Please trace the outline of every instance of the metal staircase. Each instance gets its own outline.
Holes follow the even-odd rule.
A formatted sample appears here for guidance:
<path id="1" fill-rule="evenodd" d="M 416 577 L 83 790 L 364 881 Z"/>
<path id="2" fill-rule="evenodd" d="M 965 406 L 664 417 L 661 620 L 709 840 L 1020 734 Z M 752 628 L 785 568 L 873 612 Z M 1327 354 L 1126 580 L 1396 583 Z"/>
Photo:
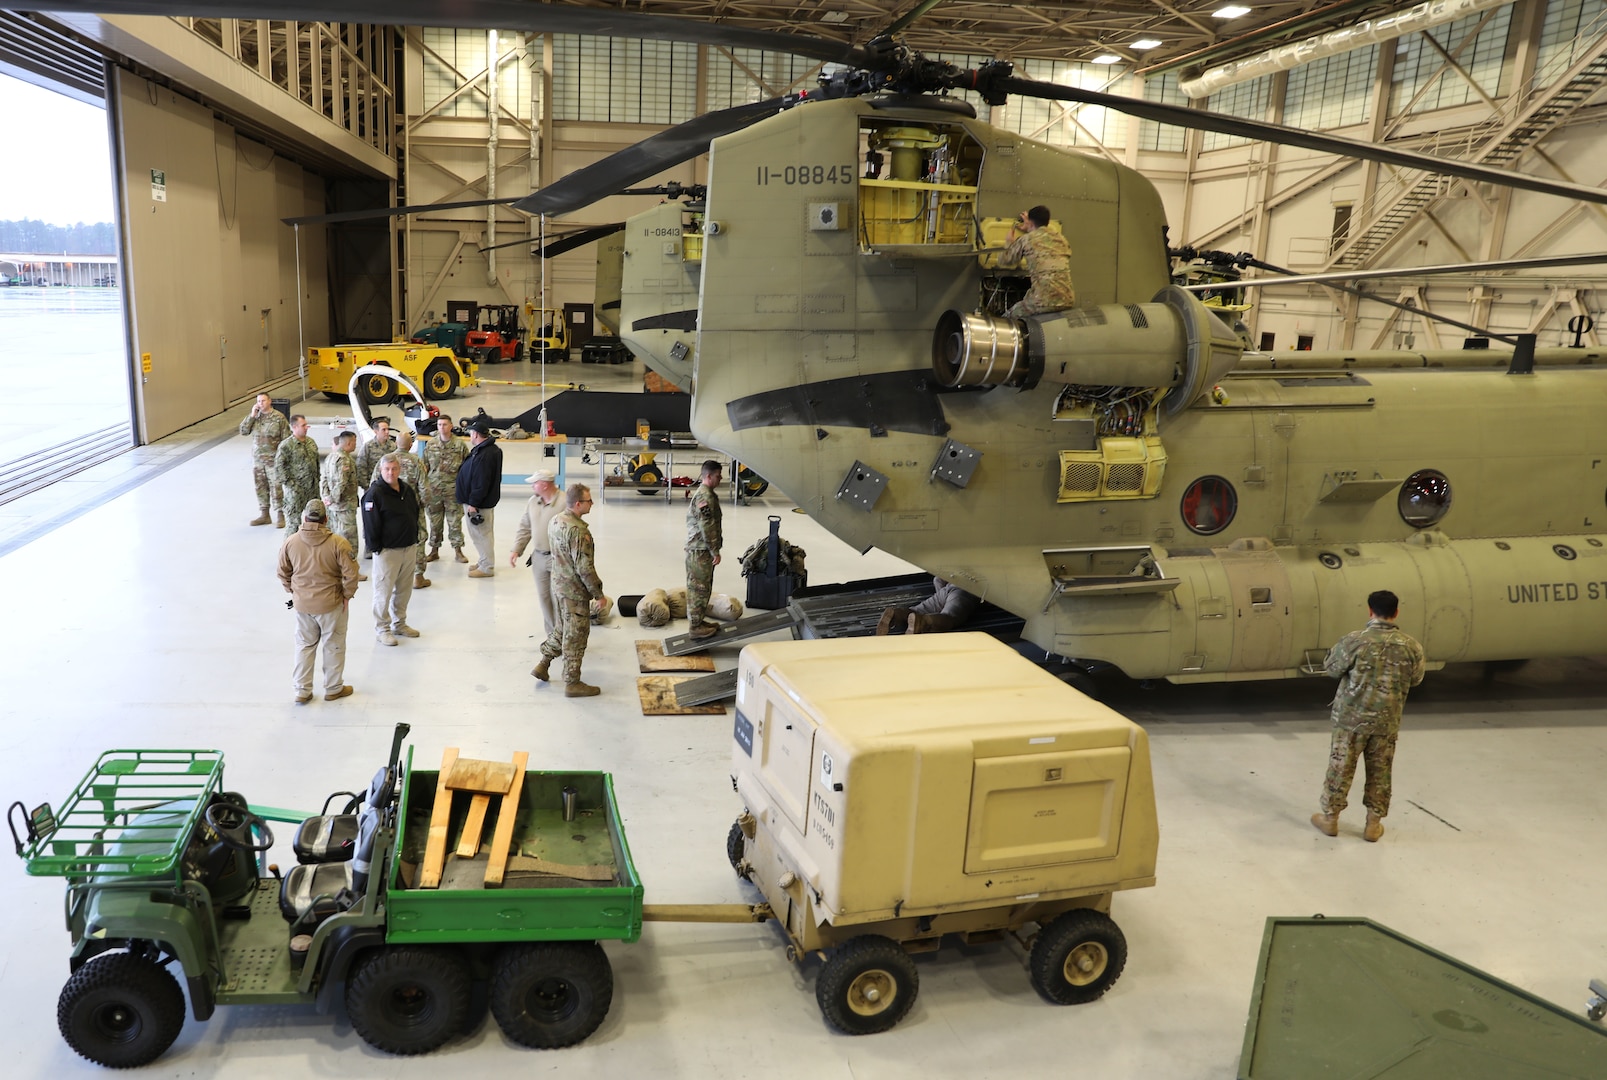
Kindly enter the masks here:
<path id="1" fill-rule="evenodd" d="M 1426 149 L 1445 157 L 1493 166 L 1509 165 L 1563 123 L 1569 115 L 1607 84 L 1607 32 L 1583 49 L 1567 71 L 1524 94 L 1511 96 L 1505 105 L 1486 120 Z M 1372 201 L 1373 213 L 1357 215 L 1365 224 L 1331 255 L 1327 269 L 1364 269 L 1415 218 L 1459 181 L 1426 172 L 1406 181 L 1404 188 L 1379 192 Z"/>

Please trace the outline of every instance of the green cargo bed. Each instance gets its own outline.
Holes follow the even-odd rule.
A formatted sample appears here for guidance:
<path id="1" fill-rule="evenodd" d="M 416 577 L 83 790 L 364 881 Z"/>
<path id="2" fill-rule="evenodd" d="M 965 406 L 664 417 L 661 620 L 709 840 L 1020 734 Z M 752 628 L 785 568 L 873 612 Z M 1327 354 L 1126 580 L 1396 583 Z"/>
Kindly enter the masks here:
<path id="1" fill-rule="evenodd" d="M 478 854 L 469 860 L 454 854 L 471 801 L 466 792 L 455 796 L 448 831 L 448 850 L 440 888 L 417 889 L 418 867 L 423 861 L 439 776 L 438 770 L 412 770 L 411 747 L 387 898 L 387 941 L 394 943 L 639 939 L 642 922 L 642 890 L 620 820 L 611 777 L 608 773 L 527 771 L 521 790 L 508 869 L 501 888 L 483 884 L 488 853 L 503 799 L 493 798 Z M 562 790 L 567 786 L 577 791 L 577 812 L 574 821 L 562 820 Z M 572 877 L 560 872 L 565 867 L 586 873 Z"/>
<path id="2" fill-rule="evenodd" d="M 1267 921 L 1238 1075 L 1243 1080 L 1291 1080 L 1388 1078 L 1395 1080 L 1528 1080 L 1572 1078 L 1607 1080 L 1607 1033 L 1568 1011 L 1369 920 L 1356 918 L 1272 918 Z"/>

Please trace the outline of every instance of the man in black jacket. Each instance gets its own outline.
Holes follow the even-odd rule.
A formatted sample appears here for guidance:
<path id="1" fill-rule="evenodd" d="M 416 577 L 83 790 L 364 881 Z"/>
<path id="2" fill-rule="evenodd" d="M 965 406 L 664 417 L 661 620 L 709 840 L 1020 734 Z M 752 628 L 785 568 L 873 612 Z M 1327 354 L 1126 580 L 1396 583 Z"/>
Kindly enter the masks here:
<path id="1" fill-rule="evenodd" d="M 477 551 L 478 563 L 468 571 L 469 578 L 491 578 L 494 574 L 494 508 L 500 500 L 503 454 L 492 437 L 489 426 L 482 420 L 470 425 L 470 452 L 457 473 L 455 494 L 465 513 L 465 528 Z"/>
<path id="2" fill-rule="evenodd" d="M 407 609 L 413 587 L 420 514 L 420 497 L 412 485 L 400 479 L 401 464 L 396 452 L 384 454 L 379 461 L 377 477 L 363 495 L 361 505 L 365 545 L 374 557 L 373 610 L 377 638 L 382 645 L 396 646 L 398 636 L 417 638 L 421 634 L 406 623 Z"/>

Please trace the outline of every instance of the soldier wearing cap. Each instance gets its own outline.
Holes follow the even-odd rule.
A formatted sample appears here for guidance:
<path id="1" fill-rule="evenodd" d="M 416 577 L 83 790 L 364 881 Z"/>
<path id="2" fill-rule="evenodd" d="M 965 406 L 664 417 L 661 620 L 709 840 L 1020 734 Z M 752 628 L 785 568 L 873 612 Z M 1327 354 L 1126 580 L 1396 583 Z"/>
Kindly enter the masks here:
<path id="1" fill-rule="evenodd" d="M 285 522 L 278 477 L 274 473 L 276 452 L 280 443 L 291 434 L 289 424 L 282 412 L 273 407 L 270 395 L 263 393 L 258 395 L 251 411 L 238 427 L 239 434 L 253 436 L 253 474 L 260 511 L 258 517 L 249 523 L 253 526 L 270 524 L 270 510 L 276 525 L 283 529 Z"/>
<path id="2" fill-rule="evenodd" d="M 1382 837 L 1391 794 L 1392 762 L 1404 705 L 1409 690 L 1424 679 L 1425 659 L 1421 645 L 1396 627 L 1399 603 L 1395 593 L 1383 589 L 1368 595 L 1369 620 L 1365 628 L 1346 635 L 1328 652 L 1324 670 L 1341 682 L 1332 703 L 1332 731 L 1330 760 L 1320 799 L 1321 812 L 1312 816 L 1312 824 L 1327 836 L 1338 835 L 1338 817 L 1345 807 L 1359 757 L 1365 762 L 1366 776 L 1363 800 L 1368 812 L 1363 837 L 1371 843 Z"/>
<path id="3" fill-rule="evenodd" d="M 325 701 L 334 701 L 350 695 L 354 690 L 343 679 L 349 599 L 357 593 L 358 569 L 352 548 L 343 537 L 332 534 L 326 526 L 326 509 L 321 500 L 311 499 L 302 511 L 300 528 L 285 538 L 278 556 L 278 576 L 284 589 L 292 596 L 291 606 L 295 614 L 297 654 L 293 669 L 294 701 L 304 704 L 312 699 L 312 678 L 315 652 L 321 640 L 324 646 L 323 657 Z"/>
<path id="4" fill-rule="evenodd" d="M 684 549 L 687 590 L 687 614 L 692 638 L 701 640 L 713 636 L 719 628 L 713 623 L 705 620 L 713 579 L 714 568 L 720 561 L 720 550 L 723 544 L 721 507 L 716 490 L 722 479 L 722 467 L 719 461 L 712 459 L 703 462 L 698 483 L 691 493 L 687 516 L 687 535 Z"/>
<path id="5" fill-rule="evenodd" d="M 503 458 L 502 451 L 492 436 L 490 426 L 483 420 L 476 420 L 470 426 L 470 450 L 458 472 L 455 489 L 456 498 L 467 516 L 466 529 L 477 551 L 478 561 L 467 574 L 472 578 L 491 578 L 494 574 L 494 508 L 500 500 Z"/>
<path id="6" fill-rule="evenodd" d="M 556 484 L 556 474 L 550 470 L 539 469 L 525 479 L 532 485 L 533 491 L 518 525 L 509 562 L 514 567 L 528 544 L 530 548 L 529 564 L 533 572 L 545 633 L 550 636 L 558 626 L 558 611 L 551 580 L 552 557 L 548 532 L 551 521 L 568 506 L 566 495 Z"/>

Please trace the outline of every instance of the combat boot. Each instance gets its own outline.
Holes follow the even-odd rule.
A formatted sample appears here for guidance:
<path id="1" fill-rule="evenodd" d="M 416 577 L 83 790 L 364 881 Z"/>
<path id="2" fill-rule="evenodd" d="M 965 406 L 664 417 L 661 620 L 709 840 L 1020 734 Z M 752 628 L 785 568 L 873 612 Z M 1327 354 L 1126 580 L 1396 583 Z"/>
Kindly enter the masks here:
<path id="1" fill-rule="evenodd" d="M 249 522 L 249 526 L 261 526 L 270 524 L 270 515 L 268 510 L 262 510 L 258 517 Z"/>
<path id="2" fill-rule="evenodd" d="M 1311 823 L 1321 832 L 1330 837 L 1336 837 L 1338 833 L 1338 814 L 1325 814 L 1320 812 L 1311 816 Z"/>
<path id="3" fill-rule="evenodd" d="M 588 697 L 600 694 L 600 688 L 577 680 L 565 684 L 565 696 L 571 698 Z"/>
<path id="4" fill-rule="evenodd" d="M 535 666 L 531 672 L 532 676 L 541 681 L 549 681 L 551 659 L 543 657 Z"/>
<path id="5" fill-rule="evenodd" d="M 1364 831 L 1364 839 L 1369 842 L 1375 842 L 1383 836 L 1385 831 L 1382 819 L 1377 815 L 1368 811 Z"/>
<path id="6" fill-rule="evenodd" d="M 884 611 L 876 627 L 875 636 L 887 636 L 891 631 L 895 623 L 906 623 L 909 615 L 907 609 L 891 607 Z"/>
<path id="7" fill-rule="evenodd" d="M 469 560 L 464 555 L 461 547 L 454 548 L 454 561 L 458 563 L 467 563 Z"/>
<path id="8" fill-rule="evenodd" d="M 283 511 L 281 510 L 276 512 L 274 520 L 275 527 L 282 529 L 285 527 L 285 517 Z"/>
<path id="9" fill-rule="evenodd" d="M 439 545 L 435 545 L 430 548 L 426 557 L 426 563 L 438 561 L 439 557 Z"/>
<path id="10" fill-rule="evenodd" d="M 716 635 L 720 627 L 711 622 L 704 622 L 691 630 L 689 636 L 695 640 L 705 640 Z"/>
<path id="11" fill-rule="evenodd" d="M 416 573 L 413 580 L 413 588 L 416 590 L 430 587 L 432 584 L 431 580 L 426 578 L 422 574 Z"/>

